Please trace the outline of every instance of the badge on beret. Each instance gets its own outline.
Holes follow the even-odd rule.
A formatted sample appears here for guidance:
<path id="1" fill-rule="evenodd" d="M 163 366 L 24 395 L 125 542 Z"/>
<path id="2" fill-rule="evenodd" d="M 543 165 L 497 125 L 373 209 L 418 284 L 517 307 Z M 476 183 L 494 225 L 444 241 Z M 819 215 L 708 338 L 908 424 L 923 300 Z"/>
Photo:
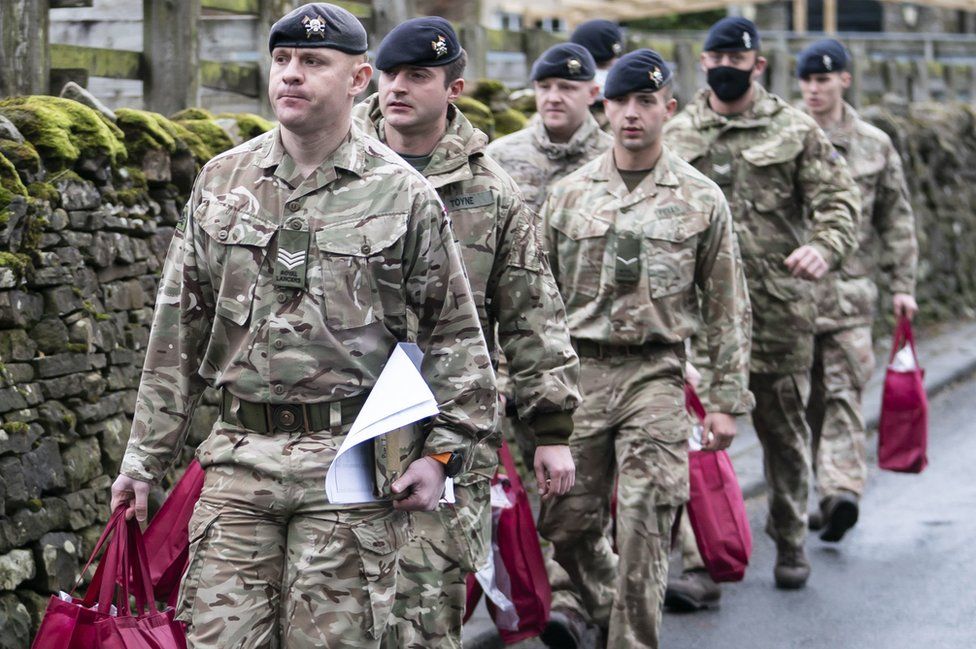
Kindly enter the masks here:
<path id="1" fill-rule="evenodd" d="M 579 74 L 582 69 L 582 65 L 580 61 L 576 59 L 569 59 L 567 62 L 567 69 L 570 75 L 574 76 Z"/>
<path id="2" fill-rule="evenodd" d="M 314 36 L 325 39 L 326 35 L 326 23 L 324 19 L 318 16 L 312 17 L 305 15 L 302 20 L 306 30 L 306 38 L 308 39 Z"/>
<path id="3" fill-rule="evenodd" d="M 746 49 L 751 49 L 752 47 L 751 38 L 750 34 L 746 31 L 744 31 L 742 36 L 743 44 Z"/>
<path id="4" fill-rule="evenodd" d="M 651 82 L 655 84 L 655 87 L 661 87 L 664 82 L 664 76 L 662 72 L 659 67 L 655 66 L 649 72 L 649 78 Z"/>
<path id="5" fill-rule="evenodd" d="M 622 51 L 623 48 L 620 42 L 614 42 L 611 48 L 613 53 L 613 54 L 619 56 Z"/>
<path id="6" fill-rule="evenodd" d="M 824 66 L 827 71 L 832 71 L 832 60 L 830 56 L 828 55 L 824 55 L 823 58 L 823 62 Z"/>
<path id="7" fill-rule="evenodd" d="M 448 54 L 448 46 L 445 37 L 439 34 L 436 41 L 431 41 L 431 45 L 437 59 Z"/>

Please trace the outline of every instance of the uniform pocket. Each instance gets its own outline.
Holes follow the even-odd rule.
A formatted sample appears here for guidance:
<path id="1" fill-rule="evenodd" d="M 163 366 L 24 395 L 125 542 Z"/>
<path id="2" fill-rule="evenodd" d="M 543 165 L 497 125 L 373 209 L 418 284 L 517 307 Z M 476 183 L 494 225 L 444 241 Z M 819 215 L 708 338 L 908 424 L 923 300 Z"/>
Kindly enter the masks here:
<path id="1" fill-rule="evenodd" d="M 655 220 L 644 225 L 644 248 L 642 252 L 647 270 L 650 295 L 653 299 L 686 291 L 694 281 L 695 265 L 698 236 L 708 225 L 707 215 L 701 213 L 696 213 L 687 217 Z"/>
<path id="2" fill-rule="evenodd" d="M 455 504 L 448 509 L 450 520 L 446 522 L 452 537 L 457 540 L 462 556 L 458 557 L 460 567 L 463 572 L 475 572 L 487 563 L 491 537 L 490 481 L 479 476 L 475 479 L 455 483 Z"/>
<path id="3" fill-rule="evenodd" d="M 254 214 L 226 204 L 211 202 L 200 205 L 194 215 L 194 220 L 211 239 L 212 259 L 212 276 L 221 278 L 219 285 L 214 287 L 216 294 L 216 314 L 242 327 L 250 316 L 260 269 L 265 260 L 268 246 L 277 229 L 275 225 L 260 218 Z"/>
<path id="4" fill-rule="evenodd" d="M 359 547 L 360 571 L 369 601 L 369 608 L 363 612 L 369 618 L 364 626 L 371 638 L 376 639 L 382 636 L 391 615 L 396 592 L 399 550 L 406 540 L 406 525 L 405 516 L 400 513 L 389 514 L 384 512 L 381 517 L 354 523 L 351 528 Z"/>
<path id="5" fill-rule="evenodd" d="M 559 210 L 550 218 L 550 225 L 559 233 L 556 256 L 559 261 L 560 288 L 566 300 L 567 305 L 588 301 L 599 294 L 604 268 L 612 269 L 615 265 L 605 258 L 607 253 L 607 236 L 610 226 L 609 222 L 586 216 L 575 210 Z"/>
<path id="6" fill-rule="evenodd" d="M 204 501 L 199 501 L 191 519 L 189 527 L 189 539 L 188 564 L 181 583 L 176 609 L 177 613 L 177 619 L 189 624 L 192 619 L 200 580 L 214 526 L 220 515 L 220 509 L 209 504 Z"/>
<path id="7" fill-rule="evenodd" d="M 402 293 L 402 239 L 407 229 L 407 211 L 361 216 L 339 222 L 322 224 L 314 236 L 321 263 L 310 268 L 310 286 L 319 288 L 328 327 L 338 330 L 364 326 L 383 319 L 385 311 L 400 315 L 404 312 Z M 384 294 L 392 292 L 398 297 L 384 300 Z"/>
<path id="8" fill-rule="evenodd" d="M 785 139 L 775 138 L 756 146 L 743 150 L 740 154 L 749 166 L 745 171 L 746 176 L 753 181 L 743 184 L 749 193 L 749 198 L 760 212 L 778 212 L 792 201 L 796 185 L 794 180 L 795 160 L 803 150 L 803 141 L 798 139 Z"/>

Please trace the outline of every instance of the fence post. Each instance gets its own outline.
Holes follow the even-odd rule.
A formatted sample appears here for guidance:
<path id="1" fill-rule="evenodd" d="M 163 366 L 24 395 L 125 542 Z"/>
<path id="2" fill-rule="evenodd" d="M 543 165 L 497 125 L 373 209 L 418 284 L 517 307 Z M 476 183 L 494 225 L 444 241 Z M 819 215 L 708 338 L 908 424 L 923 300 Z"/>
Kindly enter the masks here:
<path id="1" fill-rule="evenodd" d="M 371 4 L 372 12 L 372 21 L 373 35 L 376 40 L 372 47 L 378 47 L 379 43 L 386 34 L 400 23 L 414 17 L 412 0 L 373 0 Z"/>
<path id="2" fill-rule="evenodd" d="M 916 59 L 911 63 L 911 77 L 913 81 L 911 95 L 907 99 L 912 102 L 929 101 L 932 96 L 931 87 L 930 85 L 931 81 L 927 61 Z"/>
<path id="3" fill-rule="evenodd" d="M 775 45 L 771 53 L 772 57 L 771 66 L 770 80 L 771 92 L 790 102 L 794 85 L 790 51 L 785 40 L 778 40 Z"/>
<path id="4" fill-rule="evenodd" d="M 0 96 L 35 94 L 46 94 L 49 90 L 49 0 L 3 0 L 0 4 Z"/>
<path id="5" fill-rule="evenodd" d="M 259 56 L 259 85 L 258 89 L 259 97 L 259 111 L 266 116 L 273 116 L 273 109 L 269 100 L 267 91 L 269 79 L 271 58 L 267 48 L 270 36 L 270 31 L 272 24 L 293 8 L 296 3 L 292 0 L 260 0 L 257 19 L 256 40 L 256 45 Z"/>
<path id="6" fill-rule="evenodd" d="M 865 44 L 862 42 L 853 42 L 849 44 L 852 61 L 851 60 L 852 67 L 851 71 L 852 81 L 851 85 L 847 92 L 848 101 L 856 108 L 860 108 L 863 104 L 865 72 L 869 66 L 869 60 Z"/>
<path id="7" fill-rule="evenodd" d="M 199 81 L 199 52 L 197 27 L 200 17 L 200 0 L 143 0 L 143 27 L 145 71 L 143 76 L 144 100 L 147 109 L 168 115 L 198 103 Z"/>
<path id="8" fill-rule="evenodd" d="M 699 62 L 694 52 L 694 45 L 692 41 L 685 39 L 676 41 L 674 48 L 674 57 L 677 76 L 677 95 L 679 103 L 683 106 L 691 102 L 697 90 L 697 74 Z"/>
<path id="9" fill-rule="evenodd" d="M 467 71 L 464 78 L 477 82 L 477 80 L 487 78 L 487 54 L 488 50 L 487 35 L 485 28 L 481 24 L 466 23 L 461 25 L 458 36 L 468 56 Z"/>

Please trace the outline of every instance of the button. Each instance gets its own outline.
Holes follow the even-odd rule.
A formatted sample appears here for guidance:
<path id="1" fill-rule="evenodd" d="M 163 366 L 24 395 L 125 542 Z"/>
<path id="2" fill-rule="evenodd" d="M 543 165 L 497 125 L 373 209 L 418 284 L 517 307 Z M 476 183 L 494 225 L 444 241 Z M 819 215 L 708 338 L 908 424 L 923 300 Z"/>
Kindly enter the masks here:
<path id="1" fill-rule="evenodd" d="M 282 385 L 278 384 L 273 387 L 273 390 L 276 395 L 282 395 L 285 391 L 285 387 Z"/>
<path id="2" fill-rule="evenodd" d="M 292 201 L 287 204 L 288 209 L 293 212 L 297 212 L 300 208 L 300 203 L 297 201 Z"/>
<path id="3" fill-rule="evenodd" d="M 288 300 L 288 296 L 284 293 L 278 293 L 276 297 L 276 300 L 280 303 L 284 303 Z"/>
<path id="4" fill-rule="evenodd" d="M 294 413 L 288 410 L 284 410 L 280 412 L 279 417 L 280 424 L 285 427 L 290 427 L 294 425 L 296 421 L 296 418 Z"/>
<path id="5" fill-rule="evenodd" d="M 371 250 L 371 246 L 367 243 L 363 243 L 362 247 L 361 245 L 361 250 L 362 254 L 366 255 L 370 254 Z"/>
<path id="6" fill-rule="evenodd" d="M 218 238 L 221 240 L 226 240 L 228 236 L 228 232 L 225 230 L 221 230 L 218 234 Z"/>
<path id="7" fill-rule="evenodd" d="M 276 339 L 273 344 L 274 348 L 279 350 L 283 348 L 285 345 L 284 341 L 281 339 Z"/>
<path id="8" fill-rule="evenodd" d="M 296 230 L 302 229 L 301 228 L 302 224 L 301 220 L 296 218 L 291 220 L 288 225 L 291 229 Z"/>

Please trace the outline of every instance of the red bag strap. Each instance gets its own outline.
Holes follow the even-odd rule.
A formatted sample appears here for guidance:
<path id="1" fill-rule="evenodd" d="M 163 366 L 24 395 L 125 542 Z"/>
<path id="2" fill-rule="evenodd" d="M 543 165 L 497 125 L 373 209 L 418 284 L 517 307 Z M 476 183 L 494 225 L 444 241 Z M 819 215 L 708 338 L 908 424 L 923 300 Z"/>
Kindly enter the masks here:
<path id="1" fill-rule="evenodd" d="M 75 583 L 70 593 L 72 597 L 79 587 L 83 576 L 88 570 L 109 538 L 118 526 L 118 520 L 124 516 L 126 505 L 120 505 L 113 513 L 101 535 L 94 547 L 90 557 Z M 91 606 L 94 602 L 95 594 L 105 577 L 104 573 L 109 562 L 107 560 L 110 551 L 107 549 L 105 555 L 99 563 L 85 596 L 86 606 Z"/>
<path id="2" fill-rule="evenodd" d="M 135 591 L 134 595 L 137 611 L 142 612 L 155 612 L 154 595 L 151 584 L 151 578 L 148 567 L 149 563 L 142 532 L 137 521 L 133 519 L 126 521 L 126 545 L 123 557 L 123 585 L 131 584 Z M 128 612 L 128 597 L 123 608 Z"/>
<path id="3" fill-rule="evenodd" d="M 911 321 L 905 316 L 900 316 L 893 335 L 892 345 L 889 358 L 889 364 L 893 361 L 896 354 L 905 344 L 910 345 L 915 362 L 916 368 L 920 367 L 918 360 L 916 346 Z"/>
<path id="4" fill-rule="evenodd" d="M 502 440 L 502 445 L 499 451 L 499 458 L 510 482 L 520 484 L 520 480 L 509 448 L 504 438 Z"/>
<path id="5" fill-rule="evenodd" d="M 706 411 L 700 399 L 691 383 L 686 382 L 684 387 L 685 393 L 685 403 L 687 411 L 692 415 L 696 416 L 699 422 L 703 422 L 706 415 Z"/>

